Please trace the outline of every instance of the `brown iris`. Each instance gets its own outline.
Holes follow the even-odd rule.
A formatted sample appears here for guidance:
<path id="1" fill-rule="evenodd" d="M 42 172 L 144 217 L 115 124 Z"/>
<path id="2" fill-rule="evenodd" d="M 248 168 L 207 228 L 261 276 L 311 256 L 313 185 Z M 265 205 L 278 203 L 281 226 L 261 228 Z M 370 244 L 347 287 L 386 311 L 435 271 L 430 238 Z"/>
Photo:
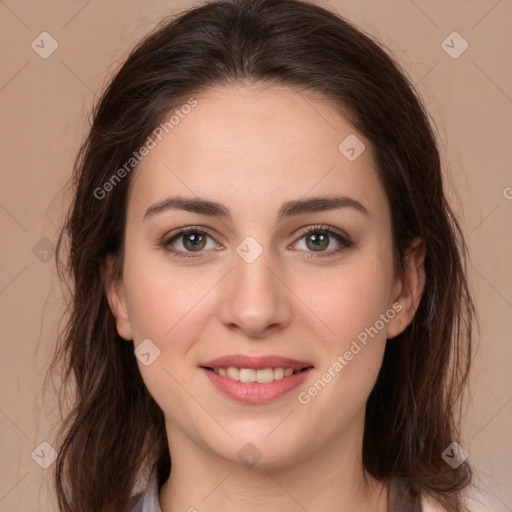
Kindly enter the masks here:
<path id="1" fill-rule="evenodd" d="M 188 250 L 194 251 L 198 250 L 199 251 L 203 249 L 205 245 L 206 241 L 206 237 L 204 234 L 196 233 L 190 233 L 183 236 L 183 243 L 184 247 Z M 190 245 L 187 244 L 190 242 Z"/>
<path id="2" fill-rule="evenodd" d="M 327 248 L 329 241 L 329 235 L 321 233 L 314 233 L 307 236 L 306 244 L 309 248 L 314 250 L 314 251 L 318 250 L 322 250 Z M 310 246 L 309 241 L 312 241 L 313 246 Z"/>

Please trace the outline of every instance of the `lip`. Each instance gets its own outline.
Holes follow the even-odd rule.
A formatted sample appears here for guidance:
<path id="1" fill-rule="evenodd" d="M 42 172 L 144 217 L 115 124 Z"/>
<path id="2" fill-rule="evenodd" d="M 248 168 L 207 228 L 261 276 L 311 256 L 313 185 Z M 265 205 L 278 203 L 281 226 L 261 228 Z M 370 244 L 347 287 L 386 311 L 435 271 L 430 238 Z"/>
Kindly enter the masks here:
<path id="1" fill-rule="evenodd" d="M 206 375 L 217 389 L 237 401 L 249 404 L 261 404 L 270 402 L 277 399 L 298 386 L 305 380 L 314 368 L 310 367 L 302 371 L 272 382 L 266 383 L 245 383 L 233 380 L 227 377 L 221 376 L 206 368 L 200 368 Z"/>
<path id="2" fill-rule="evenodd" d="M 248 404 L 261 404 L 270 402 L 279 398 L 302 384 L 314 368 L 310 363 L 278 356 L 264 356 L 260 357 L 240 355 L 227 355 L 207 362 L 200 366 L 201 369 L 215 387 L 224 394 L 237 401 Z M 299 372 L 268 383 L 243 383 L 214 373 L 210 368 L 226 368 L 231 366 L 241 368 L 257 369 L 270 368 L 292 368 Z"/>
<path id="3" fill-rule="evenodd" d="M 240 354 L 234 354 L 220 357 L 200 365 L 202 368 L 223 368 L 232 367 L 252 369 L 275 368 L 292 368 L 295 370 L 301 370 L 308 367 L 313 366 L 310 362 L 305 362 L 290 358 L 270 355 L 266 356 L 248 356 Z"/>

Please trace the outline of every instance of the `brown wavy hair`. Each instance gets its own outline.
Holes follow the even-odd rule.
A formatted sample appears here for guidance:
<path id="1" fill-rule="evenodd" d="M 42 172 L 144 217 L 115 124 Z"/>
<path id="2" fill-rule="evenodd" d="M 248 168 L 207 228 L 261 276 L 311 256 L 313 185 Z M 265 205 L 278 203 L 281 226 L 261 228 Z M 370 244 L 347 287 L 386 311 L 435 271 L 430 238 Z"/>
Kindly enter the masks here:
<path id="1" fill-rule="evenodd" d="M 62 371 L 61 393 L 71 393 L 71 405 L 58 432 L 58 456 L 55 466 L 55 486 L 61 512 L 116 512 L 129 510 L 131 494 L 142 473 L 156 468 L 159 485 L 167 479 L 172 467 L 162 411 L 147 390 L 137 367 L 133 343 L 121 339 L 106 299 L 106 284 L 122 271 L 127 192 L 136 168 L 100 200 L 95 192 L 137 151 L 170 111 L 205 90 L 231 83 L 263 83 L 319 93 L 338 107 L 373 146 L 378 172 L 391 208 L 393 245 L 397 269 L 403 268 L 405 254 L 417 236 L 426 244 L 424 293 L 412 323 L 399 336 L 387 343 L 382 368 L 367 403 L 363 450 L 364 469 L 379 479 L 401 478 L 415 494 L 431 496 L 449 512 L 463 511 L 461 490 L 470 483 L 472 474 L 467 462 L 453 470 L 440 456 L 446 447 L 459 438 L 462 400 L 470 364 L 472 324 L 475 314 L 466 276 L 466 247 L 462 233 L 445 196 L 437 140 L 427 114 L 407 75 L 379 42 L 337 14 L 312 3 L 298 0 L 219 0 L 198 5 L 165 20 L 133 49 L 94 107 L 91 129 L 77 156 L 72 179 L 73 200 L 59 236 L 56 259 L 60 278 L 70 283 L 69 302 L 48 373 Z M 104 272 L 107 256 L 114 256 L 114 275 Z"/>

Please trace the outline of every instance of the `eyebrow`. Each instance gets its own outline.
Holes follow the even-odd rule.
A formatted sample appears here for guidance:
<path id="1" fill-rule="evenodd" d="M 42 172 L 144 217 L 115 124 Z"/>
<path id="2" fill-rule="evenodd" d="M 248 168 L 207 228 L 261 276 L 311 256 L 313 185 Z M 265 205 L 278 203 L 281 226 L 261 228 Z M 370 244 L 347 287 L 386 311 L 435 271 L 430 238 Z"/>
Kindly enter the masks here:
<path id="1" fill-rule="evenodd" d="M 344 208 L 351 208 L 364 214 L 370 216 L 368 209 L 360 202 L 352 198 L 344 196 L 326 196 L 324 197 L 312 197 L 304 199 L 294 200 L 283 203 L 279 210 L 277 217 L 277 223 L 284 218 L 289 218 L 304 214 Z M 182 210 L 212 216 L 220 216 L 224 218 L 231 218 L 230 210 L 223 204 L 213 201 L 200 198 L 185 198 L 178 196 L 167 198 L 148 207 L 144 215 L 143 222 L 160 213 L 170 210 Z"/>

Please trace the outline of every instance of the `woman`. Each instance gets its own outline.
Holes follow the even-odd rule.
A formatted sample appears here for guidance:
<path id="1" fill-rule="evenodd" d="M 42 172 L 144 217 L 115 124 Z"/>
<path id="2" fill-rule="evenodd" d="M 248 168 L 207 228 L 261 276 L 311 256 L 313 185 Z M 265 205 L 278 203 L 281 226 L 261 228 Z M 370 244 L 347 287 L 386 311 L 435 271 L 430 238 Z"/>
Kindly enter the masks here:
<path id="1" fill-rule="evenodd" d="M 165 22 L 135 48 L 108 86 L 96 108 L 90 133 L 77 158 L 74 176 L 75 197 L 59 242 L 70 240 L 66 269 L 75 284 L 67 323 L 52 366 L 64 362 L 66 382 L 76 380 L 76 404 L 62 431 L 55 476 L 61 511 L 255 510 L 362 511 L 465 510 L 461 492 L 472 479 L 459 436 L 458 414 L 469 367 L 473 307 L 466 280 L 464 239 L 445 197 L 435 137 L 419 99 L 400 68 L 377 43 L 338 16 L 314 4 L 294 0 L 212 1 Z"/>

